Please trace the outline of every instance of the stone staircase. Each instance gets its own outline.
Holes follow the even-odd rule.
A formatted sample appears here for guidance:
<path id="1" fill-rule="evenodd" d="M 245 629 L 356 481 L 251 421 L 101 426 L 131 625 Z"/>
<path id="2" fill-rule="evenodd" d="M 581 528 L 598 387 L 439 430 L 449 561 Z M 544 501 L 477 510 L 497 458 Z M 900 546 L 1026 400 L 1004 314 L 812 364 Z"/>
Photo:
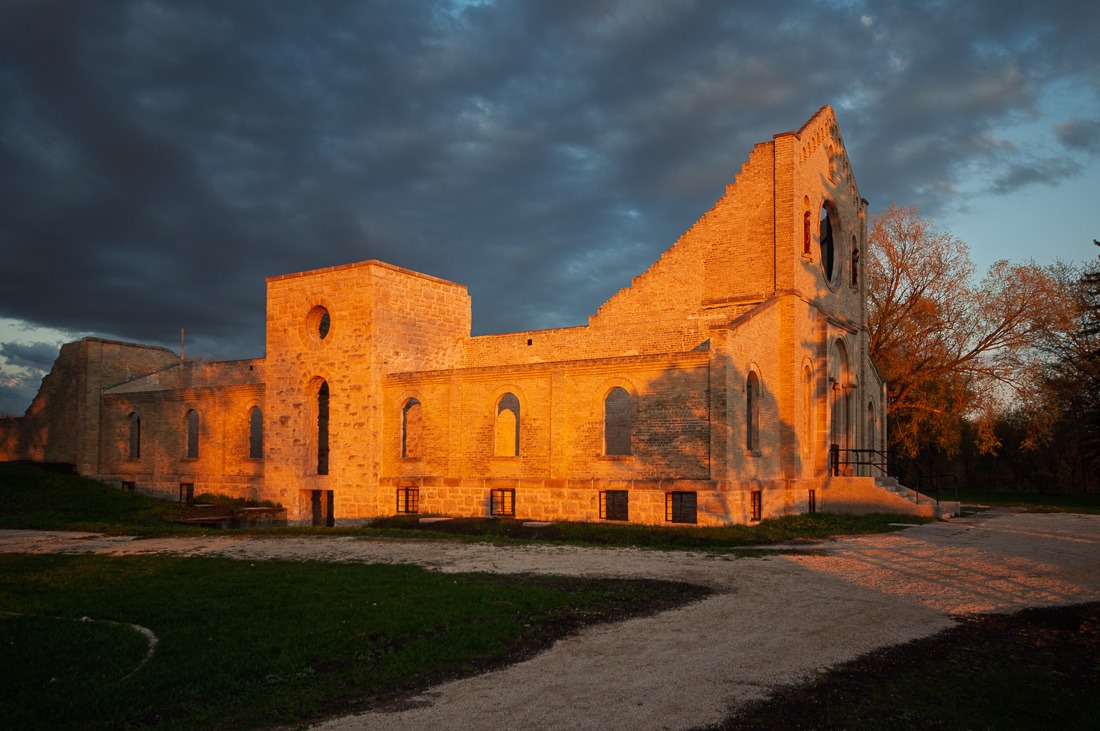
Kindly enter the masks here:
<path id="1" fill-rule="evenodd" d="M 960 503 L 955 501 L 941 501 L 937 504 L 935 498 L 925 495 L 898 483 L 897 478 L 880 476 L 874 478 L 875 485 L 916 505 L 934 505 L 934 516 L 940 519 L 949 519 L 960 514 Z"/>

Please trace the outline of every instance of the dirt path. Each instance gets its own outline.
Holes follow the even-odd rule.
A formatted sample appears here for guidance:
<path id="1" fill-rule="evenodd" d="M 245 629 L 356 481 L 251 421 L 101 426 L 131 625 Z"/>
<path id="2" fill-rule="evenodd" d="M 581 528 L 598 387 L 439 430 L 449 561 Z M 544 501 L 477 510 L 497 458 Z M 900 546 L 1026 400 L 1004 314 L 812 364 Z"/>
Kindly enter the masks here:
<path id="1" fill-rule="evenodd" d="M 1100 600 L 1100 516 L 989 512 L 975 517 L 911 528 L 895 534 L 849 538 L 816 545 L 805 555 L 736 559 L 703 553 L 537 546 L 506 548 L 480 544 L 352 539 L 246 540 L 226 537 L 129 540 L 85 534 L 0 531 L 0 551 L 127 554 L 161 552 L 189 555 L 414 563 L 442 571 L 528 572 L 594 576 L 630 576 L 686 580 L 716 587 L 720 593 L 702 602 L 655 616 L 590 628 L 530 660 L 494 672 L 437 686 L 399 711 L 371 713 L 332 720 L 320 727 L 328 730 L 458 728 L 483 729 L 680 729 L 719 721 L 738 703 L 768 694 L 769 689 L 877 648 L 931 634 L 951 624 L 951 614 L 1014 610 L 1027 606 Z"/>

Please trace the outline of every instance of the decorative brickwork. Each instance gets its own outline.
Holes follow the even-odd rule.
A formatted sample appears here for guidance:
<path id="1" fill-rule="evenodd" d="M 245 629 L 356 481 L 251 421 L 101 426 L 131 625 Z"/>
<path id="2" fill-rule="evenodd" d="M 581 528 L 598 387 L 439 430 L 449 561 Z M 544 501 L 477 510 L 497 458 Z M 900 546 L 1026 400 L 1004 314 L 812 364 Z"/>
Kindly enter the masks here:
<path id="1" fill-rule="evenodd" d="M 866 247 L 865 213 L 832 110 L 824 106 L 801 128 L 756 145 L 720 199 L 646 271 L 605 303 L 583 327 L 470 337 L 470 298 L 464 286 L 373 260 L 267 279 L 266 358 L 226 363 L 184 363 L 164 349 L 90 339 L 66 345 L 26 417 L 0 421 L 0 456 L 72 461 L 82 473 L 168 495 L 189 483 L 195 490 L 274 500 L 286 507 L 291 522 L 337 525 L 400 512 L 469 516 L 514 515 L 520 518 L 728 524 L 817 509 L 881 509 L 869 477 L 829 476 L 828 446 L 879 446 L 885 441 L 884 386 L 867 357 L 862 249 Z"/>

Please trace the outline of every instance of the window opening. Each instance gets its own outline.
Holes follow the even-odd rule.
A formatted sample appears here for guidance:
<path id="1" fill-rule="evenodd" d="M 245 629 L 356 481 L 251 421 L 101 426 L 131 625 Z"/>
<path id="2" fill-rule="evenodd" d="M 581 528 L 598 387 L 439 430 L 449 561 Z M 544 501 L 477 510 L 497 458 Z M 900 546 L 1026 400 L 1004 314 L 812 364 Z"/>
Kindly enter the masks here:
<path id="1" fill-rule="evenodd" d="M 495 517 L 506 516 L 515 517 L 515 489 L 492 489 L 490 497 L 490 515 Z"/>
<path id="2" fill-rule="evenodd" d="M 808 513 L 813 514 L 817 512 L 816 499 L 816 490 L 811 488 L 808 492 Z"/>
<path id="3" fill-rule="evenodd" d="M 422 428 L 422 404 L 414 397 L 405 404 L 402 414 L 402 437 L 401 454 L 402 458 L 415 458 L 420 456 L 420 444 Z"/>
<path id="4" fill-rule="evenodd" d="M 599 492 L 599 516 L 601 520 L 624 521 L 629 521 L 628 500 L 628 491 L 624 490 L 610 490 Z"/>
<path id="5" fill-rule="evenodd" d="M 396 513 L 415 514 L 419 512 L 419 488 L 404 487 L 397 489 L 396 500 Z"/>
<path id="6" fill-rule="evenodd" d="M 262 412 L 257 406 L 251 409 L 249 416 L 249 458 L 254 459 L 261 459 L 263 456 L 263 417 Z"/>
<path id="7" fill-rule="evenodd" d="M 747 378 L 746 387 L 746 449 L 751 452 L 759 451 L 760 405 L 760 384 L 758 376 L 754 371 L 750 371 Z"/>
<path id="8" fill-rule="evenodd" d="M 750 492 L 750 509 L 751 513 L 750 518 L 751 521 L 760 521 L 762 518 L 762 492 L 759 490 L 755 490 Z"/>
<path id="9" fill-rule="evenodd" d="M 190 483 L 180 482 L 180 494 L 179 501 L 188 505 L 194 504 L 194 484 Z"/>
<path id="10" fill-rule="evenodd" d="M 666 521 L 677 523 L 697 523 L 697 492 L 666 492 Z"/>
<path id="11" fill-rule="evenodd" d="M 199 416 L 195 410 L 189 410 L 186 415 L 186 458 L 191 459 L 196 459 L 199 455 Z"/>
<path id="12" fill-rule="evenodd" d="M 813 375 L 811 369 L 807 366 L 803 370 L 804 388 L 804 432 L 802 450 L 804 452 L 809 452 L 814 439 L 813 426 L 814 420 Z"/>
<path id="13" fill-rule="evenodd" d="M 520 405 L 517 397 L 511 393 L 505 393 L 498 402 L 495 426 L 495 456 L 506 457 L 515 457 L 520 455 Z"/>
<path id="14" fill-rule="evenodd" d="M 330 395 L 327 381 L 321 381 L 317 395 L 317 475 L 325 475 L 329 474 L 329 407 Z"/>
<path id="15" fill-rule="evenodd" d="M 135 412 L 129 416 L 129 459 L 140 459 L 140 449 L 141 417 Z"/>
<path id="16" fill-rule="evenodd" d="M 632 406 L 630 394 L 623 387 L 615 387 L 607 396 L 605 400 L 604 439 L 605 455 L 630 455 L 632 451 Z"/>
<path id="17" fill-rule="evenodd" d="M 834 276 L 834 244 L 833 229 L 830 215 L 827 207 L 823 205 L 821 209 L 821 214 L 819 226 L 819 236 L 821 256 L 821 264 L 826 280 L 831 283 Z"/>
<path id="18" fill-rule="evenodd" d="M 851 243 L 851 262 L 850 283 L 853 287 L 858 286 L 859 280 L 859 249 L 855 238 L 853 235 Z"/>

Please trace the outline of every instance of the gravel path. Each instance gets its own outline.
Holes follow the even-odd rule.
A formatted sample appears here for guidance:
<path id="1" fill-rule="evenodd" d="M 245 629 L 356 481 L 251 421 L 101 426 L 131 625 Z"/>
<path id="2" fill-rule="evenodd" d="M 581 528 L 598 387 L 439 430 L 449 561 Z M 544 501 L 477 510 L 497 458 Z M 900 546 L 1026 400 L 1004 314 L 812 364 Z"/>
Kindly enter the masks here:
<path id="1" fill-rule="evenodd" d="M 809 546 L 804 554 L 745 559 L 716 554 L 546 546 L 502 547 L 481 544 L 341 538 L 321 539 L 252 540 L 227 537 L 132 540 L 91 534 L 0 531 L 0 551 L 71 553 L 217 555 L 252 559 L 279 558 L 419 564 L 442 572 L 481 571 L 679 579 L 718 588 L 716 596 L 678 610 L 587 629 L 531 659 L 493 672 L 436 686 L 399 709 L 334 719 L 318 727 L 330 731 L 361 729 L 681 729 L 720 721 L 737 704 L 766 695 L 773 686 L 798 680 L 818 670 L 878 648 L 932 634 L 952 624 L 951 614 L 1013 610 L 1031 606 L 1100 600 L 1100 516 L 990 512 L 971 517 L 909 528 L 894 534 L 847 538 Z"/>

